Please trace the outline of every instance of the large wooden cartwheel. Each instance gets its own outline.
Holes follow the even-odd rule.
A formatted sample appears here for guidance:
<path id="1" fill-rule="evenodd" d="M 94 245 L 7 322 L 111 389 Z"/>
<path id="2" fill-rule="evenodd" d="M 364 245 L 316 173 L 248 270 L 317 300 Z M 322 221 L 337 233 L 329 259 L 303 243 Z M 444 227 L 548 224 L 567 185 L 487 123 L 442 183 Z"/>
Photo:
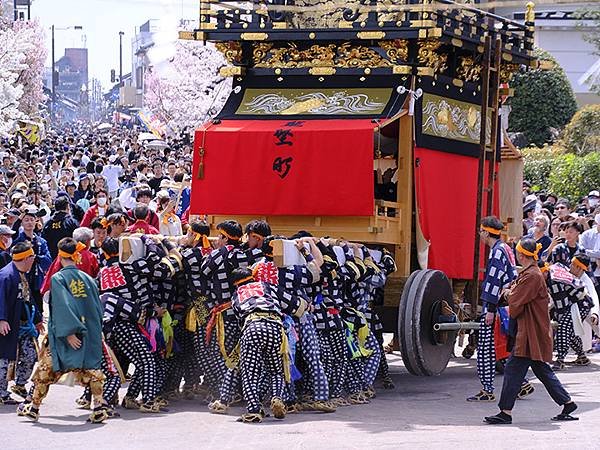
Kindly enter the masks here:
<path id="1" fill-rule="evenodd" d="M 407 369 L 412 375 L 427 376 L 439 375 L 446 368 L 454 347 L 456 331 L 435 332 L 432 326 L 437 323 L 443 307 L 447 308 L 453 304 L 453 294 L 450 282 L 443 272 L 436 270 L 417 270 L 410 275 L 404 287 L 399 305 L 398 320 L 398 329 L 399 341 L 402 358 Z"/>

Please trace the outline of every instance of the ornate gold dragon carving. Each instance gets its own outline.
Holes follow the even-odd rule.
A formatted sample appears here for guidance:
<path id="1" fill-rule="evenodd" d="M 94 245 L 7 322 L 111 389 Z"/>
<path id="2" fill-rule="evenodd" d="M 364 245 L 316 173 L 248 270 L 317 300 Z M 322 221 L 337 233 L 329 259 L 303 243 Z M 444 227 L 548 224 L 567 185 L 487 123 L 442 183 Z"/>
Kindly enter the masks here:
<path id="1" fill-rule="evenodd" d="M 253 55 L 254 66 L 258 68 L 301 68 L 324 67 L 348 67 L 353 68 L 376 67 L 388 67 L 393 65 L 376 51 L 364 46 L 353 46 L 349 43 L 345 43 L 340 46 L 334 44 L 322 45 L 313 45 L 303 51 L 294 43 L 290 43 L 286 46 L 273 48 L 273 44 L 255 44 Z"/>
<path id="2" fill-rule="evenodd" d="M 227 42 L 220 42 L 215 44 L 216 49 L 223 54 L 229 64 L 237 64 L 241 63 L 242 51 L 242 47 L 240 42 L 232 41 Z"/>
<path id="3" fill-rule="evenodd" d="M 447 63 L 448 55 L 436 53 L 436 51 L 441 45 L 441 41 L 430 39 L 419 42 L 418 59 L 419 63 L 424 64 L 436 73 L 444 72 L 447 68 Z"/>
<path id="4" fill-rule="evenodd" d="M 499 78 L 500 78 L 500 82 L 505 83 L 510 82 L 514 74 L 519 70 L 520 66 L 519 64 L 511 63 L 502 63 L 500 67 Z"/>
<path id="5" fill-rule="evenodd" d="M 456 70 L 457 76 L 460 80 L 474 82 L 479 81 L 481 76 L 482 66 L 478 64 L 476 64 L 474 58 L 470 56 L 466 56 L 462 57 L 459 57 L 459 65 Z"/>
<path id="6" fill-rule="evenodd" d="M 379 43 L 380 47 L 384 49 L 390 61 L 394 64 L 401 62 L 406 62 L 408 59 L 408 41 L 403 39 L 395 39 L 397 40 L 380 41 Z"/>

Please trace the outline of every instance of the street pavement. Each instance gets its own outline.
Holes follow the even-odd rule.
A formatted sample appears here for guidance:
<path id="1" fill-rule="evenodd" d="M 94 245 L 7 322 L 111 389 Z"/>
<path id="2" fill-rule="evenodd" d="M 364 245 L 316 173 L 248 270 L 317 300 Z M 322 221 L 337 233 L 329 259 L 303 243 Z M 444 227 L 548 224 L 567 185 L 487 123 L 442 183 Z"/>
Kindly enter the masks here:
<path id="1" fill-rule="evenodd" d="M 226 449 L 243 447 L 247 449 L 321 449 L 325 447 L 347 449 L 396 448 L 525 449 L 600 448 L 596 432 L 600 424 L 600 354 L 591 355 L 592 367 L 570 368 L 558 375 L 579 406 L 577 422 L 553 422 L 549 419 L 561 410 L 553 403 L 540 383 L 531 375 L 536 391 L 529 398 L 516 402 L 512 425 L 494 426 L 482 424 L 482 417 L 497 413 L 496 403 L 477 404 L 467 403 L 465 398 L 479 390 L 474 359 L 454 358 L 444 373 L 437 377 L 414 377 L 405 370 L 398 354 L 390 355 L 391 369 L 396 389 L 388 391 L 377 389 L 377 396 L 370 404 L 341 408 L 334 414 L 306 413 L 290 415 L 282 422 L 269 417 L 261 424 L 244 424 L 235 422 L 243 408 L 233 408 L 227 416 L 209 414 L 205 405 L 197 401 L 180 401 L 171 405 L 170 412 L 162 414 L 142 414 L 135 411 L 120 410 L 122 417 L 101 425 L 86 424 L 87 411 L 76 409 L 74 401 L 81 393 L 80 387 L 52 386 L 49 395 L 41 409 L 39 423 L 32 423 L 14 414 L 14 407 L 0 406 L 1 449 L 89 449 L 99 450 L 111 448 L 167 450 L 171 448 L 200 449 Z M 501 377 L 497 377 L 497 395 L 500 391 Z"/>

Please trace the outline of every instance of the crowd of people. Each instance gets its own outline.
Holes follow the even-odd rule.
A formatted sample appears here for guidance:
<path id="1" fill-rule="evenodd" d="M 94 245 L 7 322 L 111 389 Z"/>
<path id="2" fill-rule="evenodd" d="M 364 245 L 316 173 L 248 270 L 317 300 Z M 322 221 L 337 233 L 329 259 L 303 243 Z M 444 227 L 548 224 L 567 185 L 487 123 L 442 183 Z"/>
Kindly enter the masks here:
<path id="1" fill-rule="evenodd" d="M 369 403 L 377 376 L 385 388 L 393 388 L 383 349 L 382 325 L 371 307 L 375 298 L 381 295 L 387 276 L 396 270 L 393 258 L 385 249 L 315 237 L 300 230 L 295 236 L 274 236 L 267 222 L 255 220 L 244 225 L 230 219 L 216 225 L 216 239 L 205 219 L 189 215 L 190 196 L 191 146 L 185 138 L 169 141 L 166 148 L 138 143 L 136 131 L 117 129 L 102 133 L 83 126 L 51 132 L 41 145 L 20 147 L 12 141 L 3 142 L 0 181 L 0 404 L 17 405 L 17 414 L 37 421 L 42 403 L 53 383 L 75 381 L 86 388 L 75 404 L 92 410 L 88 420 L 96 424 L 118 415 L 116 405 L 146 413 L 164 412 L 173 400 L 197 398 L 207 402 L 210 412 L 224 414 L 232 404 L 245 400 L 246 410 L 240 421 L 258 423 L 267 416 L 265 404 L 276 419 L 283 419 L 288 412 L 310 411 L 333 412 L 340 406 Z M 300 260 L 283 268 L 275 263 L 273 242 L 287 239 Z M 128 382 L 125 395 L 119 398 L 119 390 Z"/>
<path id="2" fill-rule="evenodd" d="M 211 413 L 226 414 L 233 403 L 247 402 L 241 422 L 260 423 L 270 413 L 281 420 L 290 412 L 308 411 L 333 412 L 340 406 L 369 403 L 378 377 L 384 388 L 393 388 L 385 356 L 381 323 L 371 306 L 381 301 L 386 278 L 396 270 L 394 259 L 384 248 L 315 237 L 302 230 L 288 237 L 273 235 L 268 223 L 256 219 L 244 225 L 230 219 L 217 224 L 212 234 L 205 217 L 189 216 L 192 145 L 185 136 L 160 145 L 138 142 L 138 132 L 119 128 L 100 132 L 83 125 L 51 131 L 41 145 L 21 145 L 9 140 L 2 141 L 0 175 L 0 404 L 17 406 L 17 414 L 37 421 L 41 404 L 53 383 L 75 381 L 86 387 L 75 405 L 91 410 L 89 421 L 97 423 L 119 415 L 116 406 L 148 413 L 164 412 L 171 401 L 196 398 L 206 402 Z M 537 297 L 538 303 L 546 302 L 557 325 L 552 370 L 565 370 L 569 348 L 578 355 L 571 365 L 590 365 L 587 354 L 598 334 L 598 285 L 600 281 L 600 194 L 594 190 L 573 209 L 568 201 L 551 194 L 533 194 L 524 186 L 523 238 L 516 245 L 500 240 L 505 225 L 493 216 L 482 220 L 481 237 L 491 250 L 481 296 L 483 308 L 477 344 L 477 369 L 483 389 L 467 401 L 494 401 L 494 378 L 500 333 L 530 348 L 522 326 L 518 332 L 510 327 L 523 309 L 523 294 L 518 292 L 517 263 L 526 268 L 524 278 L 533 286 L 542 278 L 546 287 Z M 500 414 L 486 418 L 489 423 L 509 423 L 514 400 L 531 394 L 535 388 L 521 375 L 530 365 L 551 387 L 556 402 L 565 406 L 557 420 L 568 420 L 576 407 L 555 376 L 537 363 L 553 359 L 551 339 L 533 354 L 527 349 L 506 363 L 507 375 Z M 294 265 L 281 265 L 273 243 L 286 240 L 298 257 Z M 524 323 L 545 321 L 519 315 Z M 127 382 L 125 396 L 118 395 Z"/>

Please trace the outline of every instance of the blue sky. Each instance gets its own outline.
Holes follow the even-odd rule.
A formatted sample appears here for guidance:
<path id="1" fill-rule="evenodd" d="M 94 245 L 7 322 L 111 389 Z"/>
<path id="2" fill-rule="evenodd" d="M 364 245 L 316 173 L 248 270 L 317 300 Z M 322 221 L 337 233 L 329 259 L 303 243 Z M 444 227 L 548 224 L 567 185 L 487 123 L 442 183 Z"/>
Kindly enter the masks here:
<path id="1" fill-rule="evenodd" d="M 150 19 L 181 18 L 198 20 L 199 0 L 33 0 L 31 10 L 32 16 L 39 19 L 47 31 L 48 58 L 47 66 L 51 66 L 50 43 L 50 27 L 54 24 L 56 28 L 55 35 L 55 51 L 57 60 L 64 54 L 64 47 L 82 47 L 84 35 L 88 51 L 90 79 L 94 77 L 100 80 L 105 91 L 110 84 L 110 70 L 115 69 L 118 75 L 119 61 L 119 31 L 123 31 L 123 72 L 128 73 L 131 69 L 131 40 L 135 34 L 135 29 Z M 76 25 L 84 26 L 82 31 L 57 29 Z"/>

